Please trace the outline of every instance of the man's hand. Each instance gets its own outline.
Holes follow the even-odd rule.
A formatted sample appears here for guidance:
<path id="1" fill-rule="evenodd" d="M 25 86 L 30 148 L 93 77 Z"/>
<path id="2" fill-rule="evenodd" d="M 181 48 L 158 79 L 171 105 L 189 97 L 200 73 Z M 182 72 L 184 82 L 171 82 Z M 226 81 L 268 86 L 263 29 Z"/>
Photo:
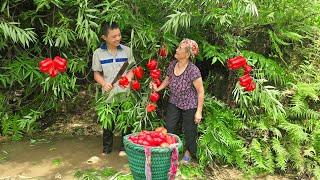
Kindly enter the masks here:
<path id="1" fill-rule="evenodd" d="M 114 86 L 110 83 L 105 83 L 103 86 L 104 91 L 107 92 L 111 91 L 111 90 L 113 87 Z"/>

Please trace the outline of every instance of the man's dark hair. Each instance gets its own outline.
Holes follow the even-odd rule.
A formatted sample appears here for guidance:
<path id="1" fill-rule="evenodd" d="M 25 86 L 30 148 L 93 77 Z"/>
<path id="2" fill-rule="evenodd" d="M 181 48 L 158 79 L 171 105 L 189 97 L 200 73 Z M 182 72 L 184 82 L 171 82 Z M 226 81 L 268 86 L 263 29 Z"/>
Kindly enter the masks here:
<path id="1" fill-rule="evenodd" d="M 107 23 L 103 24 L 101 31 L 101 35 L 108 35 L 109 30 L 118 29 L 119 29 L 119 27 L 117 23 L 115 22 L 111 22 L 111 23 L 109 22 L 105 22 Z"/>

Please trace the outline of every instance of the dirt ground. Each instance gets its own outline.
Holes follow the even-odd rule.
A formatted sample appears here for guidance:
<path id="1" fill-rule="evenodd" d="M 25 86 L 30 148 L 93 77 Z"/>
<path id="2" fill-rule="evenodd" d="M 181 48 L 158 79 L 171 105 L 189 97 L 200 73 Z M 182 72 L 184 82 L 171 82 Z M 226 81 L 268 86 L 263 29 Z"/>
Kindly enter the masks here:
<path id="1" fill-rule="evenodd" d="M 129 173 L 130 171 L 128 166 L 126 157 L 119 157 L 116 150 L 106 157 L 101 156 L 101 138 L 98 136 L 81 136 L 77 137 L 42 138 L 38 139 L 33 139 L 28 141 L 14 142 L 2 142 L 0 145 L 1 149 L 0 164 L 0 179 L 75 179 L 74 175 L 77 170 L 88 169 L 99 169 L 105 167 L 111 167 L 115 170 Z M 119 137 L 115 137 L 115 141 L 119 141 Z M 88 161 L 91 157 L 94 161 Z"/>

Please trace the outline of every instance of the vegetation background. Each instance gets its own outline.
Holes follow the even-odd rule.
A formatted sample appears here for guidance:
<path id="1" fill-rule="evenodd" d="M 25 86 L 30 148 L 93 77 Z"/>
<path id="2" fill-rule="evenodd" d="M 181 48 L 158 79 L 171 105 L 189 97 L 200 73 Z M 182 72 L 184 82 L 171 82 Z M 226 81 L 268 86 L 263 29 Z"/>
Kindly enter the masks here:
<path id="1" fill-rule="evenodd" d="M 99 46 L 101 23 L 108 21 L 117 21 L 122 29 L 123 41 L 132 48 L 137 62 L 144 67 L 149 58 L 158 58 L 157 52 L 160 46 L 165 44 L 170 52 L 168 58 L 158 59 L 164 75 L 166 66 L 175 52 L 175 48 L 180 40 L 186 37 L 196 40 L 200 46 L 200 53 L 195 62 L 201 70 L 205 83 L 206 96 L 203 122 L 200 127 L 199 150 L 199 162 L 203 169 L 217 163 L 233 165 L 249 174 L 264 173 L 293 173 L 300 177 L 313 177 L 320 178 L 320 125 L 319 121 L 320 109 L 319 99 L 320 85 L 319 61 L 320 53 L 320 0 L 220 0 L 164 0 L 160 1 L 138 0 L 2 0 L 0 6 L 0 134 L 16 140 L 42 130 L 43 126 L 53 116 L 58 116 L 65 105 L 80 106 L 74 100 L 84 88 L 92 91 L 96 89 L 90 68 L 92 52 Z M 159 125 L 167 95 L 166 93 L 156 113 L 148 114 L 145 110 L 149 91 L 146 84 L 140 93 L 133 92 L 126 104 L 126 109 L 118 120 L 120 129 L 125 127 L 128 123 L 134 125 L 137 131 L 144 128 Z M 243 55 L 254 68 L 252 75 L 258 87 L 251 93 L 245 92 L 237 82 L 237 78 L 243 73 L 227 71 L 226 60 L 239 54 Z M 46 57 L 52 57 L 60 55 L 68 59 L 68 71 L 54 78 L 50 78 L 38 70 L 38 63 Z M 97 93 L 96 98 L 92 97 L 89 106 L 97 110 L 103 124 L 110 123 L 114 114 L 108 110 L 102 96 Z M 143 81 L 147 84 L 149 80 L 146 75 Z"/>

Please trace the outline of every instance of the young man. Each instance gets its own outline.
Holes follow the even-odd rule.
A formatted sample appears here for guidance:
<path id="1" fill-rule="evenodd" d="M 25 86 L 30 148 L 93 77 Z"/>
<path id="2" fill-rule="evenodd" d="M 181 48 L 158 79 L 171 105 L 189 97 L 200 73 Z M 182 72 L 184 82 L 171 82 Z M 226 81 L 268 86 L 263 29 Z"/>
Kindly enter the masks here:
<path id="1" fill-rule="evenodd" d="M 115 94 L 122 92 L 126 92 L 130 90 L 130 88 L 120 88 L 118 82 L 112 85 L 112 82 L 115 78 L 124 63 L 128 61 L 129 64 L 135 63 L 133 56 L 129 47 L 120 44 L 121 38 L 121 32 L 117 24 L 113 22 L 114 23 L 107 23 L 103 26 L 102 33 L 101 37 L 104 41 L 99 48 L 94 51 L 92 62 L 92 69 L 94 72 L 94 77 L 95 81 L 101 85 L 103 92 L 110 94 L 107 99 L 108 103 L 110 103 L 114 97 Z M 103 129 L 103 151 L 102 156 L 112 152 L 113 138 L 113 128 L 108 129 Z M 121 137 L 121 145 L 119 153 L 119 156 L 125 156 L 126 154 L 124 150 L 123 141 Z M 125 73 L 130 82 L 133 77 L 133 73 L 131 69 Z"/>

